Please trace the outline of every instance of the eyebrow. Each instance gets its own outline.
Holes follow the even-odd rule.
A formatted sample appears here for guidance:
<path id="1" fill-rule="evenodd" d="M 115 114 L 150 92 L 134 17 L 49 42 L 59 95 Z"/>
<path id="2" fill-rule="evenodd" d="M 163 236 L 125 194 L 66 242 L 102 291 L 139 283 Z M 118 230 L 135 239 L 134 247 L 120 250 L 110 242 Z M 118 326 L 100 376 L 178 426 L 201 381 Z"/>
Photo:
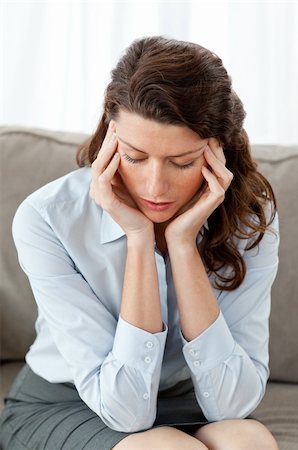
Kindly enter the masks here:
<path id="1" fill-rule="evenodd" d="M 206 147 L 207 143 L 205 143 L 202 147 L 194 150 L 188 151 L 184 153 L 177 155 L 173 155 L 168 157 L 170 157 L 175 158 L 185 156 L 189 154 L 191 154 L 199 151 Z M 125 144 L 134 150 L 141 153 L 146 154 L 148 154 L 147 153 L 143 151 L 138 149 L 132 145 L 122 139 L 118 136 L 118 139 Z"/>

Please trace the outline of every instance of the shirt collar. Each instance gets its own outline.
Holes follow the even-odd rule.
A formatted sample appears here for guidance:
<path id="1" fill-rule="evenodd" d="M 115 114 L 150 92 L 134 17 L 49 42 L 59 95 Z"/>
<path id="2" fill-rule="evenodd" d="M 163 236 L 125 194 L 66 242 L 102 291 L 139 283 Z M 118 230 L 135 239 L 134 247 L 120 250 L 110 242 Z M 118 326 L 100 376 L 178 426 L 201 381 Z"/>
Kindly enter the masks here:
<path id="1" fill-rule="evenodd" d="M 125 235 L 124 231 L 116 221 L 104 210 L 103 210 L 102 214 L 100 232 L 100 243 L 102 244 L 116 240 L 121 237 Z"/>

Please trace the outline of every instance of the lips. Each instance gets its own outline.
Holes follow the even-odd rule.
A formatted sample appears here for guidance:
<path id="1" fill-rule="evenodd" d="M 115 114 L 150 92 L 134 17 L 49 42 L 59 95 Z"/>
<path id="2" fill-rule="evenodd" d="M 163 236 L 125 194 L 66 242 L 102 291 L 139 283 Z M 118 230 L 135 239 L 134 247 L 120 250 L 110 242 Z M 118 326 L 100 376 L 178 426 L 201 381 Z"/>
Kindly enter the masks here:
<path id="1" fill-rule="evenodd" d="M 156 211 L 163 211 L 169 208 L 174 202 L 158 202 L 160 203 L 153 202 L 149 200 L 141 199 L 144 205 L 151 210 Z"/>

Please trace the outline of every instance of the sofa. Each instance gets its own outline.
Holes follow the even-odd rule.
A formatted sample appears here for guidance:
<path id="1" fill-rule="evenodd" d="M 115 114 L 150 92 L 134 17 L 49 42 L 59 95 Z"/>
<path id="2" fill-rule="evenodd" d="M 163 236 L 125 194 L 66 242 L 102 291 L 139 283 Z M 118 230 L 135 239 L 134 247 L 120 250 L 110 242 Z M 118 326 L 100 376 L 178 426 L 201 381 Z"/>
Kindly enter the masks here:
<path id="1" fill-rule="evenodd" d="M 1 344 L 0 389 L 0 409 L 2 409 L 4 396 L 12 381 L 24 362 L 24 356 L 35 337 L 34 323 L 37 311 L 28 280 L 19 265 L 11 233 L 11 227 L 13 216 L 20 202 L 29 194 L 43 185 L 77 168 L 75 160 L 76 147 L 88 137 L 83 134 L 15 126 L 1 126 L 0 131 L 0 166 L 1 170 L 0 209 L 0 275 L 1 326 L 0 333 Z M 277 198 L 280 224 L 280 266 L 272 291 L 272 305 L 270 321 L 270 375 L 265 396 L 252 415 L 270 429 L 278 442 L 280 450 L 298 450 L 298 241 L 297 234 L 298 212 L 298 147 L 291 147 L 271 145 L 254 145 L 251 149 L 260 171 L 268 178 L 273 187 Z"/>

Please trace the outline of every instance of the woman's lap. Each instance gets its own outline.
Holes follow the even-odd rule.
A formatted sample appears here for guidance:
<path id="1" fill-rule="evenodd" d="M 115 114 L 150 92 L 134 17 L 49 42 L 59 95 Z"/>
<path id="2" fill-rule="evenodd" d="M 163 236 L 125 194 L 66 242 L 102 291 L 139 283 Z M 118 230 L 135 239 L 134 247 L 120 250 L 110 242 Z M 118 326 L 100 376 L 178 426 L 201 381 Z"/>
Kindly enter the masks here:
<path id="1" fill-rule="evenodd" d="M 54 405 L 33 405 L 29 409 L 27 405 L 15 405 L 6 409 L 2 423 L 4 437 L 2 446 L 4 450 L 67 450 L 73 449 L 100 450 L 109 450 L 118 442 L 129 434 L 115 431 L 108 428 L 95 413 L 88 408 L 84 408 L 80 402 L 74 402 L 70 405 L 69 403 Z M 24 411 L 21 410 L 22 406 Z"/>
<path id="2" fill-rule="evenodd" d="M 14 382 L 7 396 L 6 406 L 0 418 L 1 435 L 0 446 L 4 450 L 88 450 L 109 450 L 124 438 L 131 434 L 112 430 L 81 400 L 74 386 L 69 383 L 54 384 L 42 379 L 32 372 L 29 366 L 25 365 Z M 167 421 L 166 413 L 162 406 L 154 426 L 160 426 Z M 197 425 L 188 426 L 175 424 L 176 427 L 186 432 L 192 432 Z M 195 410 L 192 415 L 186 417 L 186 422 L 195 416 Z M 205 418 L 198 414 L 198 423 Z M 168 399 L 167 402 L 171 403 L 172 399 Z M 190 397 L 190 403 L 194 401 Z"/>
<path id="3" fill-rule="evenodd" d="M 29 366 L 25 365 L 14 382 L 7 396 L 6 406 L 0 418 L 1 434 L 0 445 L 5 450 L 79 450 L 83 449 L 88 450 L 109 450 L 122 439 L 130 434 L 118 432 L 107 427 L 104 423 L 80 398 L 74 386 L 69 383 L 54 384 L 42 379 L 32 372 Z"/>

